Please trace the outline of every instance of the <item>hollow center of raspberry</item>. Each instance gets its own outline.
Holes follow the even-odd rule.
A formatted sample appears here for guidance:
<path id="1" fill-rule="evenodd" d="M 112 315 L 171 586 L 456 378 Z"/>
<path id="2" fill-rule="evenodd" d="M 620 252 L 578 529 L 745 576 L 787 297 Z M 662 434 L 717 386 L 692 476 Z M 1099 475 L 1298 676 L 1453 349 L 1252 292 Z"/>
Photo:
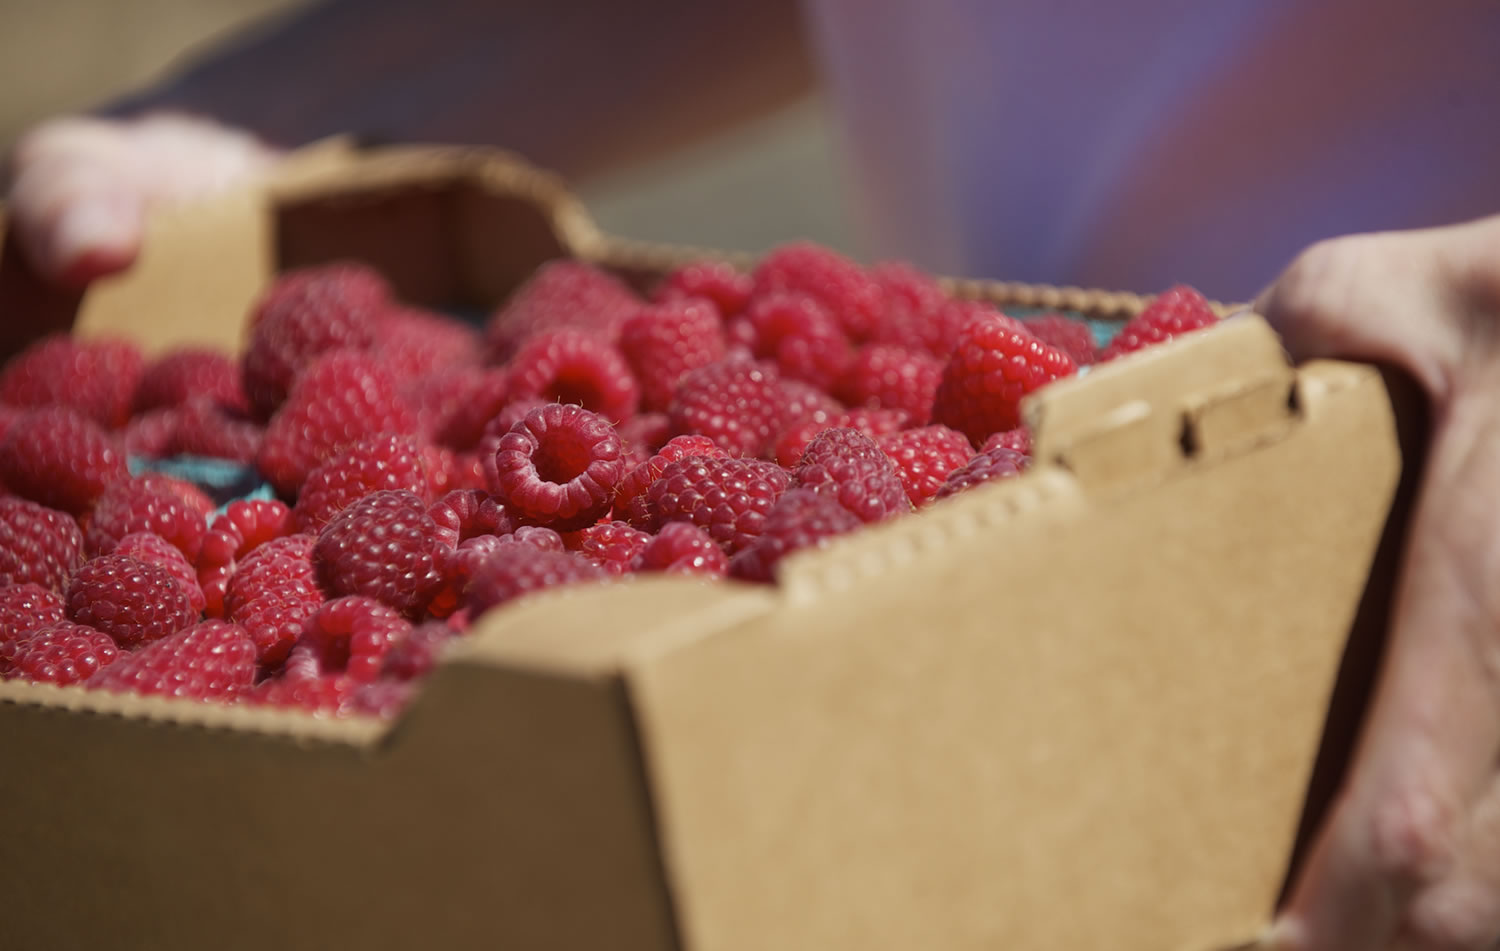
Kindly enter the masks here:
<path id="1" fill-rule="evenodd" d="M 593 460 L 592 446 L 590 442 L 575 434 L 564 432 L 549 433 L 534 452 L 532 460 L 538 476 L 542 481 L 559 484 L 566 484 L 583 474 Z"/>
<path id="2" fill-rule="evenodd" d="M 606 397 L 597 380 L 593 377 L 581 373 L 576 375 L 568 374 L 561 374 L 548 385 L 542 395 L 543 399 L 553 402 L 576 405 L 595 412 L 601 410 L 606 402 Z"/>

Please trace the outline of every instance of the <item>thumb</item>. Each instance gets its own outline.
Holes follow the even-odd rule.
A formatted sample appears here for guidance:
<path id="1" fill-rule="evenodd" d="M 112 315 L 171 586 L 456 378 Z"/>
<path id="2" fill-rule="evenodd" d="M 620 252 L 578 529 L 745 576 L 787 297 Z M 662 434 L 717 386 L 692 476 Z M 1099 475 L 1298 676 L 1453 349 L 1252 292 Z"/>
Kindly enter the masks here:
<path id="1" fill-rule="evenodd" d="M 10 197 L 12 222 L 23 253 L 36 270 L 49 281 L 78 286 L 131 266 L 140 251 L 144 227 L 144 197 L 110 169 L 85 160 L 63 164 L 26 167 L 17 178 Z"/>

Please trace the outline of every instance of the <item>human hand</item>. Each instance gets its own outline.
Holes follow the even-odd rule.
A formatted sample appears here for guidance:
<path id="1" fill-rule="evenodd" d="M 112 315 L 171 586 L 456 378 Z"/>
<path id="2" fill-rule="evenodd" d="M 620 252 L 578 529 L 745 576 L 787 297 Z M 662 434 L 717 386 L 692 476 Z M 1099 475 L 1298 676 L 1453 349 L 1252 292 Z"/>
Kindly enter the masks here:
<path id="1" fill-rule="evenodd" d="M 281 154 L 246 133 L 206 120 L 166 113 L 125 120 L 66 117 L 46 121 L 24 135 L 8 158 L 6 189 L 9 218 L 26 257 L 43 278 L 61 284 L 80 285 L 131 266 L 140 249 L 146 215 L 152 208 L 206 196 L 253 180 L 273 169 Z"/>
<path id="2" fill-rule="evenodd" d="M 1310 248 L 1255 304 L 1279 330 L 1295 358 L 1340 357 L 1391 363 L 1409 371 L 1430 400 L 1432 435 L 1392 610 L 1390 636 L 1379 681 L 1349 773 L 1268 943 L 1291 951 L 1462 951 L 1500 947 L 1500 220 L 1499 216 L 1457 227 L 1336 239 Z"/>

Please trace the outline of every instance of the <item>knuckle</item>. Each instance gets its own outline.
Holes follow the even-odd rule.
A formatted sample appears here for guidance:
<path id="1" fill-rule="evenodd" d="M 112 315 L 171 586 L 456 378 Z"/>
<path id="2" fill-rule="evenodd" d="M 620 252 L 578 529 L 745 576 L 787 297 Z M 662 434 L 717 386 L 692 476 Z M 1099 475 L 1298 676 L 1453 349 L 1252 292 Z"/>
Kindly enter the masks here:
<path id="1" fill-rule="evenodd" d="M 1455 828 L 1460 816 L 1453 797 L 1442 794 L 1429 782 L 1404 786 L 1385 797 L 1369 815 L 1367 834 L 1373 870 L 1402 888 L 1421 888 L 1443 879 L 1453 868 L 1456 855 Z"/>
<path id="2" fill-rule="evenodd" d="M 1443 889 L 1431 893 L 1415 903 L 1407 915 L 1404 930 L 1410 939 L 1409 944 L 1425 951 L 1488 951 L 1496 947 L 1500 934 L 1500 908 L 1496 908 L 1496 900 L 1487 891 Z"/>

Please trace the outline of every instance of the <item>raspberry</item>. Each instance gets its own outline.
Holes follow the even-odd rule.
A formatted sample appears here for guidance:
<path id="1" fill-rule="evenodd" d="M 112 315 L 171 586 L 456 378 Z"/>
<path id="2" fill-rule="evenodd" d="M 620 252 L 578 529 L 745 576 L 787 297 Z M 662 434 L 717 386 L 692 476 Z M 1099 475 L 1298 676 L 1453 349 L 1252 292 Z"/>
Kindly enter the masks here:
<path id="1" fill-rule="evenodd" d="M 190 605 L 195 614 L 201 614 L 205 607 L 205 598 L 198 582 L 195 570 L 178 548 L 166 539 L 149 531 L 130 533 L 123 537 L 111 552 L 164 568 L 173 576 L 188 596 Z"/>
<path id="2" fill-rule="evenodd" d="M 537 333 L 519 348 L 510 363 L 510 396 L 512 400 L 532 398 L 580 406 L 617 423 L 634 415 L 640 404 L 640 388 L 620 351 L 599 334 L 567 328 Z"/>
<path id="3" fill-rule="evenodd" d="M 874 523 L 911 511 L 911 506 L 896 466 L 871 438 L 857 429 L 839 427 L 823 431 L 811 441 L 794 473 L 793 482 L 796 487 L 808 488 L 833 498 L 863 522 Z"/>
<path id="4" fill-rule="evenodd" d="M 153 532 L 175 545 L 190 562 L 196 564 L 208 526 L 202 512 L 196 510 L 175 493 L 146 480 L 127 480 L 114 484 L 101 495 L 89 518 L 85 538 L 85 550 L 94 555 L 110 554 L 125 535 L 137 532 Z"/>
<path id="5" fill-rule="evenodd" d="M 681 380 L 669 412 L 675 433 L 706 435 L 731 454 L 753 456 L 768 448 L 772 439 L 785 426 L 788 398 L 781 386 L 778 372 L 774 368 L 749 360 L 731 358 L 687 373 Z"/>
<path id="6" fill-rule="evenodd" d="M 109 635 L 88 626 L 65 621 L 57 621 L 9 641 L 0 642 L 0 679 L 21 679 L 33 682 L 67 685 L 86 680 L 98 671 L 116 662 L 121 655 L 119 647 Z"/>
<path id="7" fill-rule="evenodd" d="M 206 620 L 149 644 L 103 668 L 88 679 L 87 686 L 96 689 L 197 700 L 231 701 L 252 688 L 256 673 L 256 644 L 242 627 L 220 620 Z"/>
<path id="8" fill-rule="evenodd" d="M 460 541 L 453 549 L 443 548 L 439 549 L 437 562 L 441 583 L 426 608 L 433 617 L 450 618 L 459 607 L 462 594 L 474 574 L 494 550 L 502 545 L 521 543 L 514 535 L 479 535 Z M 534 530 L 549 532 L 556 540 L 555 550 L 563 550 L 562 538 L 550 530 L 538 528 Z"/>
<path id="9" fill-rule="evenodd" d="M 751 581 L 772 582 L 775 578 L 775 569 L 781 560 L 796 551 L 825 545 L 829 539 L 854 531 L 862 526 L 861 520 L 833 497 L 805 488 L 793 488 L 784 494 L 770 513 L 761 536 L 755 544 L 731 560 L 730 571 L 733 576 Z"/>
<path id="10" fill-rule="evenodd" d="M 123 555 L 109 554 L 88 561 L 73 574 L 65 595 L 69 619 L 76 623 L 89 625 L 110 635 L 121 648 L 130 649 L 178 632 L 198 620 L 188 594 L 168 569 Z"/>
<path id="11" fill-rule="evenodd" d="M 0 497 L 0 585 L 15 585 L 31 582 L 61 592 L 73 571 L 82 563 L 83 535 L 76 521 L 66 513 L 12 496 Z"/>
<path id="12" fill-rule="evenodd" d="M 582 555 L 568 551 L 545 551 L 523 543 L 500 545 L 480 565 L 465 592 L 464 600 L 472 618 L 476 618 L 489 610 L 528 594 L 565 585 L 606 580 L 609 576 L 606 571 Z"/>
<path id="13" fill-rule="evenodd" d="M 361 683 L 353 689 L 340 712 L 389 719 L 398 716 L 415 693 L 415 684 L 392 679 L 383 678 L 367 683 Z"/>
<path id="14" fill-rule="evenodd" d="M 862 343 L 875 331 L 885 312 L 884 295 L 879 285 L 858 265 L 831 250 L 809 242 L 794 242 L 774 249 L 763 258 L 752 274 L 755 298 L 776 291 L 793 291 L 808 295 L 824 307 L 851 340 Z"/>
<path id="15" fill-rule="evenodd" d="M 722 457 L 726 454 L 712 440 L 704 436 L 686 435 L 672 438 L 654 455 L 628 472 L 621 480 L 617 488 L 614 504 L 615 517 L 629 521 L 635 527 L 650 531 L 657 527 L 650 515 L 646 495 L 651 484 L 657 479 L 668 464 L 692 456 Z"/>
<path id="16" fill-rule="evenodd" d="M 211 400 L 196 398 L 180 405 L 171 450 L 177 454 L 223 459 L 245 464 L 253 463 L 260 450 L 265 430 L 259 424 L 222 407 Z"/>
<path id="17" fill-rule="evenodd" d="M 127 457 L 155 459 L 176 455 L 175 445 L 180 418 L 182 413 L 176 406 L 151 410 L 132 417 L 118 433 L 118 439 Z"/>
<path id="18" fill-rule="evenodd" d="M 212 617 L 223 617 L 226 612 L 224 601 L 227 585 L 236 568 L 236 561 L 261 544 L 289 533 L 292 526 L 291 513 L 285 504 L 275 500 L 240 500 L 231 503 L 223 514 L 215 518 L 204 539 L 197 564 L 197 580 L 205 598 L 205 612 Z"/>
<path id="19" fill-rule="evenodd" d="M 510 401 L 509 372 L 503 369 L 488 368 L 479 371 L 470 380 L 462 395 L 460 403 L 452 409 L 435 432 L 439 442 L 460 451 L 472 450 L 479 444 L 488 424 L 500 414 Z M 463 371 L 452 374 L 454 378 L 464 379 Z"/>
<path id="20" fill-rule="evenodd" d="M 975 320 L 1002 319 L 1010 330 L 1025 333 L 1024 324 L 1003 314 L 993 306 L 983 301 L 950 298 L 934 313 L 924 320 L 885 326 L 878 342 L 903 347 L 910 350 L 924 350 L 941 360 L 946 360 L 951 356 L 967 326 Z"/>
<path id="21" fill-rule="evenodd" d="M 1020 423 L 1019 408 L 1022 398 L 1054 380 L 1075 373 L 1074 363 L 1066 354 L 1026 334 L 1011 329 L 1006 319 L 983 318 L 970 323 L 960 338 L 959 344 L 946 366 L 934 403 L 932 420 L 965 433 L 976 446 L 994 432 L 1015 428 Z"/>
<path id="22" fill-rule="evenodd" d="M 303 633 L 293 650 L 294 656 L 305 652 L 311 655 L 320 674 L 343 673 L 356 682 L 365 683 L 375 680 L 380 675 L 384 656 L 393 646 L 410 634 L 413 625 L 392 608 L 372 598 L 358 594 L 327 601 L 305 620 Z"/>
<path id="23" fill-rule="evenodd" d="M 359 594 L 374 598 L 410 616 L 421 612 L 443 581 L 437 567 L 442 544 L 437 526 L 427 512 L 427 506 L 417 494 L 403 490 L 383 490 L 370 494 L 342 510 L 320 533 L 312 556 L 321 585 L 333 595 Z"/>
<path id="24" fill-rule="evenodd" d="M 874 337 L 876 341 L 893 343 L 903 338 L 910 339 L 912 334 L 920 334 L 923 329 L 931 326 L 950 299 L 948 295 L 934 278 L 904 262 L 894 261 L 880 263 L 870 270 L 870 277 L 882 290 L 885 303 L 885 311 Z"/>
<path id="25" fill-rule="evenodd" d="M 393 644 L 383 657 L 380 673 L 382 677 L 405 681 L 417 680 L 428 674 L 437 665 L 442 649 L 455 637 L 456 632 L 445 623 L 438 621 L 428 621 L 413 628 L 407 636 Z"/>
<path id="26" fill-rule="evenodd" d="M 752 359 L 757 337 L 754 326 L 746 315 L 742 314 L 724 321 L 724 331 L 726 346 L 726 359 Z"/>
<path id="27" fill-rule="evenodd" d="M 31 582 L 26 582 L 0 587 L 0 646 L 7 641 L 16 639 L 40 627 L 52 625 L 65 619 L 65 604 L 63 599 L 56 591 Z"/>
<path id="28" fill-rule="evenodd" d="M 134 412 L 141 413 L 160 408 L 176 407 L 193 400 L 205 400 L 213 405 L 236 412 L 248 411 L 248 402 L 243 389 L 238 365 L 232 358 L 217 350 L 198 347 L 182 347 L 167 352 L 147 365 L 135 389 L 133 398 Z"/>
<path id="29" fill-rule="evenodd" d="M 830 421 L 836 418 L 845 411 L 845 405 L 823 390 L 803 381 L 783 379 L 780 386 L 786 399 L 786 420 L 791 421 L 802 421 L 814 419 Z"/>
<path id="30" fill-rule="evenodd" d="M 914 425 L 924 425 L 930 417 L 934 398 L 942 376 L 943 364 L 927 352 L 888 345 L 871 345 L 860 350 L 854 357 L 836 387 L 837 396 L 851 406 L 903 410 Z"/>
<path id="31" fill-rule="evenodd" d="M 106 339 L 83 340 L 64 334 L 53 334 L 40 339 L 7 362 L 0 372 L 0 401 L 17 408 L 68 407 L 106 428 L 121 427 L 129 417 L 134 390 L 144 368 L 144 358 L 134 344 L 122 340 Z"/>
<path id="32" fill-rule="evenodd" d="M 747 305 L 754 286 L 751 277 L 725 261 L 701 260 L 680 266 L 667 275 L 655 290 L 653 298 L 658 304 L 690 298 L 703 298 L 711 301 L 723 318 L 728 319 L 740 313 Z"/>
<path id="33" fill-rule="evenodd" d="M 462 366 L 477 363 L 483 354 L 483 343 L 477 331 L 456 320 L 440 315 L 409 308 L 392 309 L 377 316 L 375 338 L 370 352 L 386 363 L 400 378 L 409 379 L 437 372 L 448 372 Z"/>
<path id="34" fill-rule="evenodd" d="M 1028 456 L 1002 446 L 980 452 L 965 465 L 952 471 L 936 495 L 936 499 L 946 498 L 979 484 L 996 479 L 1009 478 L 1020 474 L 1028 468 L 1030 461 Z"/>
<path id="35" fill-rule="evenodd" d="M 269 418 L 288 396 L 297 375 L 319 355 L 341 348 L 364 349 L 374 343 L 378 316 L 390 306 L 389 289 L 382 278 L 363 265 L 345 263 L 306 269 L 282 275 L 258 302 L 252 314 L 249 343 L 243 359 L 243 383 L 252 408 L 260 418 Z"/>
<path id="36" fill-rule="evenodd" d="M 640 298 L 622 282 L 589 263 L 572 260 L 556 260 L 543 265 L 490 319 L 486 332 L 493 361 L 502 362 L 510 358 L 520 345 L 536 333 L 565 328 L 573 328 L 600 333 L 610 340 L 617 336 L 619 325 L 642 305 Z"/>
<path id="37" fill-rule="evenodd" d="M 842 427 L 857 429 L 873 439 L 903 429 L 910 418 L 904 410 L 869 408 L 856 408 L 839 414 L 830 420 L 823 421 L 816 417 L 790 427 L 782 433 L 776 443 L 775 456 L 777 462 L 787 468 L 796 468 L 807 447 L 816 436 L 829 429 Z"/>
<path id="38" fill-rule="evenodd" d="M 1023 425 L 1010 430 L 993 433 L 984 442 L 981 446 L 981 452 L 987 452 L 996 448 L 1006 448 L 1027 456 L 1031 455 L 1032 443 L 1030 430 Z"/>
<path id="39" fill-rule="evenodd" d="M 703 529 L 731 555 L 749 545 L 762 529 L 766 515 L 790 482 L 790 475 L 777 464 L 763 460 L 691 456 L 665 465 L 659 478 L 650 485 L 647 494 L 648 511 L 654 523 L 662 525 L 674 521 L 689 521 Z"/>
<path id="40" fill-rule="evenodd" d="M 276 677 L 261 682 L 242 696 L 242 701 L 251 705 L 300 710 L 310 714 L 338 716 L 350 705 L 352 693 L 360 686 L 346 675 L 337 674 L 325 675 L 308 673 L 297 676 Z"/>
<path id="41" fill-rule="evenodd" d="M 362 437 L 380 433 L 415 434 L 419 428 L 415 412 L 398 392 L 398 380 L 392 372 L 369 356 L 348 351 L 334 351 L 315 360 L 298 379 L 287 398 L 267 427 L 258 460 L 259 467 L 280 493 L 293 497 L 310 471 L 339 448 Z"/>
<path id="42" fill-rule="evenodd" d="M 642 461 L 661 449 L 672 437 L 670 418 L 664 413 L 644 413 L 633 417 L 616 428 L 626 451 L 643 453 Z"/>
<path id="43" fill-rule="evenodd" d="M 510 513 L 482 490 L 456 490 L 445 495 L 427 510 L 436 527 L 438 540 L 446 547 L 455 547 L 462 541 L 478 536 L 507 534 L 514 529 L 514 520 Z"/>
<path id="44" fill-rule="evenodd" d="M 409 436 L 384 433 L 362 438 L 336 452 L 310 472 L 301 487 L 293 514 L 299 531 L 318 533 L 328 522 L 348 505 L 376 491 L 404 489 L 425 497 L 428 489 L 428 479 L 416 440 Z"/>
<path id="45" fill-rule="evenodd" d="M 497 445 L 487 446 L 487 440 L 492 440 L 497 444 L 499 439 L 508 433 L 530 413 L 545 406 L 551 405 L 553 401 L 544 400 L 539 398 L 524 398 L 507 403 L 487 424 L 479 444 L 480 453 L 493 452 Z"/>
<path id="46" fill-rule="evenodd" d="M 1162 293 L 1120 329 L 1100 356 L 1100 360 L 1104 361 L 1160 343 L 1177 336 L 1213 325 L 1218 319 L 1202 295 L 1193 288 L 1183 285 L 1177 285 Z"/>
<path id="47" fill-rule="evenodd" d="M 709 577 L 721 577 L 727 574 L 729 562 L 723 550 L 705 530 L 690 522 L 672 522 L 663 526 L 658 534 L 652 537 L 630 563 L 629 570 L 636 572 L 664 572 Z"/>
<path id="48" fill-rule="evenodd" d="M 27 412 L 15 421 L 0 442 L 0 480 L 11 492 L 46 506 L 77 514 L 86 511 L 109 485 L 128 476 L 125 457 L 118 442 L 95 422 L 66 407 L 52 407 Z"/>
<path id="49" fill-rule="evenodd" d="M 301 632 L 303 621 L 319 607 L 325 598 L 318 586 L 312 560 L 312 551 L 317 539 L 305 533 L 272 539 L 246 554 L 230 577 L 224 595 L 224 606 L 228 619 L 244 627 L 255 642 L 259 662 L 265 668 L 275 668 L 284 661 Z"/>
<path id="50" fill-rule="evenodd" d="M 642 408 L 648 411 L 665 411 L 670 405 L 678 382 L 687 372 L 723 360 L 725 353 L 725 339 L 719 313 L 711 302 L 698 298 L 678 298 L 665 303 L 643 308 L 623 323 L 620 334 L 620 350 L 640 384 Z"/>
<path id="51" fill-rule="evenodd" d="M 945 426 L 932 425 L 890 434 L 877 438 L 877 444 L 895 464 L 909 499 L 914 506 L 921 506 L 930 501 L 942 487 L 950 472 L 966 464 L 974 456 L 974 450 L 966 436 Z"/>
<path id="52" fill-rule="evenodd" d="M 632 561 L 646 546 L 653 536 L 622 522 L 604 522 L 581 530 L 574 534 L 574 542 L 570 547 L 587 557 L 611 574 L 622 575 L 627 572 Z"/>
<path id="53" fill-rule="evenodd" d="M 161 492 L 173 495 L 183 502 L 189 509 L 197 513 L 207 521 L 217 510 L 218 504 L 205 492 L 192 482 L 165 474 L 147 472 L 132 480 L 139 486 L 150 491 Z"/>
<path id="54" fill-rule="evenodd" d="M 623 471 L 620 437 L 605 418 L 580 407 L 552 403 L 532 411 L 501 439 L 494 454 L 485 458 L 489 490 L 519 517 L 563 531 L 586 527 L 608 512 Z"/>
<path id="55" fill-rule="evenodd" d="M 1049 313 L 1026 319 L 1023 323 L 1026 330 L 1041 341 L 1067 354 L 1078 367 L 1096 363 L 1098 352 L 1093 331 L 1087 322 L 1059 313 Z"/>
<path id="56" fill-rule="evenodd" d="M 502 543 L 518 543 L 527 544 L 545 551 L 562 551 L 566 550 L 565 542 L 559 533 L 552 529 L 539 526 L 521 526 L 508 535 L 497 536 Z"/>
<path id="57" fill-rule="evenodd" d="M 756 333 L 754 355 L 773 360 L 784 377 L 806 382 L 825 390 L 830 389 L 843 372 L 852 355 L 848 340 L 840 326 L 818 300 L 806 294 L 787 292 L 773 292 L 757 296 L 749 305 L 748 318 Z"/>
<path id="58" fill-rule="evenodd" d="M 401 396 L 415 412 L 421 433 L 436 439 L 452 417 L 463 410 L 487 372 L 475 366 L 462 366 L 413 375 L 400 368 L 395 369 L 396 374 L 403 378 L 400 387 Z M 386 354 L 376 354 L 389 366 L 393 365 Z"/>

